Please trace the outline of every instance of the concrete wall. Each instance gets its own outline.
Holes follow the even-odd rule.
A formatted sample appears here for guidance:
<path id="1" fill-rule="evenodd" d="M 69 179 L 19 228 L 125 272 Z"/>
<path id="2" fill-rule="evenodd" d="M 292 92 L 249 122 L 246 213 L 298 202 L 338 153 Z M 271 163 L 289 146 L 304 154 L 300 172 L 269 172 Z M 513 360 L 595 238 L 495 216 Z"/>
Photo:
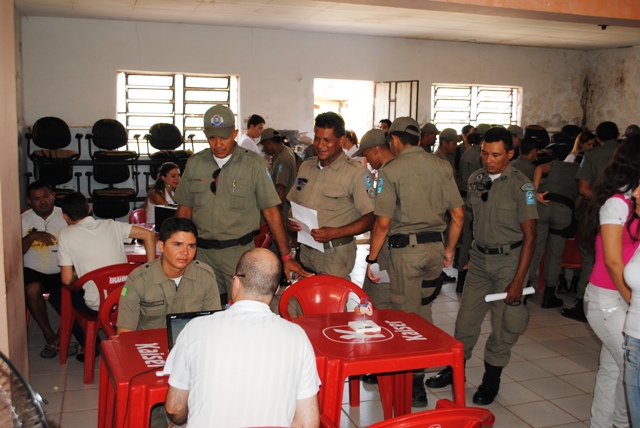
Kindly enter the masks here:
<path id="1" fill-rule="evenodd" d="M 73 127 L 89 127 L 99 118 L 115 116 L 116 90 L 116 71 L 121 70 L 185 72 L 212 74 L 236 74 L 240 76 L 240 101 L 242 118 L 255 111 L 266 117 L 270 126 L 311 131 L 313 122 L 313 78 L 372 80 L 395 80 L 416 79 L 420 80 L 419 121 L 424 122 L 430 118 L 430 85 L 434 83 L 467 83 L 522 86 L 524 91 L 522 124 L 538 123 L 556 129 L 567 123 L 579 123 L 583 115 L 581 103 L 587 53 L 583 51 L 426 41 L 393 38 L 192 25 L 29 17 L 25 17 L 22 22 L 25 120 L 30 125 L 41 116 L 52 115 L 61 117 Z"/>

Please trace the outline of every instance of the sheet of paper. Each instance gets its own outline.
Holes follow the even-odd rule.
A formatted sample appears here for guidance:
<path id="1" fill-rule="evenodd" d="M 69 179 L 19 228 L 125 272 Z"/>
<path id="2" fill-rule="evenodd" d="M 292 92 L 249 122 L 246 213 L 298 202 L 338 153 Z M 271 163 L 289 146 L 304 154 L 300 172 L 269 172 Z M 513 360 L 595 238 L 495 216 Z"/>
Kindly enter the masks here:
<path id="1" fill-rule="evenodd" d="M 324 252 L 324 245 L 316 241 L 311 235 L 311 230 L 319 228 L 317 211 L 303 206 L 294 202 L 291 202 L 292 212 L 293 218 L 290 218 L 301 226 L 302 230 L 298 232 L 298 242 L 309 246 L 319 251 Z"/>
<path id="2" fill-rule="evenodd" d="M 507 296 L 507 292 L 502 292 L 504 293 L 500 293 L 490 294 L 486 296 L 485 295 L 485 300 L 487 303 L 491 302 L 505 299 Z M 536 293 L 534 288 L 530 286 L 523 289 L 523 295 L 528 295 Z"/>
<path id="3" fill-rule="evenodd" d="M 371 265 L 371 270 L 372 274 L 376 277 L 380 277 L 379 283 L 390 283 L 390 278 L 388 272 L 385 270 L 380 270 L 380 267 L 378 263 L 375 263 Z"/>

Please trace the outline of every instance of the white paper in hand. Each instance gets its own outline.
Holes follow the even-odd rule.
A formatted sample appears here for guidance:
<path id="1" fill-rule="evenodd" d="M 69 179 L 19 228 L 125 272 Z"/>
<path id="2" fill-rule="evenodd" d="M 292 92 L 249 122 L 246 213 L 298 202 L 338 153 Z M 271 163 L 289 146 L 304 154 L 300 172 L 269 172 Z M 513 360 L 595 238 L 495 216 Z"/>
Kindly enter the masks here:
<path id="1" fill-rule="evenodd" d="M 298 233 L 298 242 L 309 246 L 319 251 L 324 252 L 324 245 L 321 243 L 316 241 L 311 235 L 311 229 L 319 229 L 317 211 L 303 206 L 294 202 L 291 202 L 292 212 L 293 218 L 289 219 L 300 225 L 301 229 Z"/>
<path id="2" fill-rule="evenodd" d="M 371 273 L 372 273 L 374 277 L 380 277 L 380 279 L 377 283 L 390 283 L 390 278 L 388 272 L 385 270 L 380 270 L 380 267 L 378 263 L 373 263 L 375 264 L 371 264 Z"/>

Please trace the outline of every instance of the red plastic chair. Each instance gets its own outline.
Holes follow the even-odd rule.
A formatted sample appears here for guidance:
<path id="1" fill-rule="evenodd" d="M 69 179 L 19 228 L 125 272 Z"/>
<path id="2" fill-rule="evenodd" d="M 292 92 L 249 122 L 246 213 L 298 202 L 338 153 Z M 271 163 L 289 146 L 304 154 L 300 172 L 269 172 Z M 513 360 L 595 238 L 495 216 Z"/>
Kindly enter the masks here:
<path id="1" fill-rule="evenodd" d="M 288 302 L 293 296 L 297 300 L 304 314 L 316 314 L 344 312 L 350 293 L 354 293 L 360 298 L 365 298 L 371 301 L 368 295 L 357 285 L 340 277 L 329 275 L 315 275 L 310 277 L 301 279 L 290 286 L 284 291 L 279 302 L 279 313 L 285 319 L 290 321 L 292 318 L 288 310 Z M 359 377 L 351 377 L 349 381 L 349 398 L 351 407 L 358 407 L 360 402 Z"/>
<path id="2" fill-rule="evenodd" d="M 264 234 L 260 234 L 255 236 L 254 239 L 254 244 L 256 248 L 269 248 L 271 243 L 271 235 L 268 233 Z"/>
<path id="3" fill-rule="evenodd" d="M 264 222 L 265 223 L 260 224 L 258 231 L 255 233 L 260 234 L 271 234 L 271 232 L 269 228 L 268 223 Z"/>
<path id="4" fill-rule="evenodd" d="M 569 238 L 566 242 L 565 247 L 563 251 L 561 263 L 562 268 L 577 269 L 581 267 L 581 259 L 577 238 Z M 546 248 L 539 266 L 538 281 L 539 292 L 544 290 L 544 260 L 546 253 Z"/>
<path id="5" fill-rule="evenodd" d="M 84 384 L 92 384 L 94 380 L 95 354 L 95 349 L 97 334 L 102 325 L 99 318 L 73 308 L 71 300 L 71 291 L 79 291 L 87 281 L 92 280 L 98 288 L 100 299 L 100 306 L 102 306 L 108 294 L 125 283 L 129 273 L 141 264 L 125 263 L 97 269 L 82 276 L 70 286 L 63 286 L 61 290 L 60 350 L 60 364 L 66 364 L 67 354 L 71 336 L 73 323 L 75 319 L 84 330 L 86 342 L 84 346 L 85 355 L 84 368 Z"/>
<path id="6" fill-rule="evenodd" d="M 455 428 L 475 428 L 488 427 L 493 425 L 495 421 L 495 416 L 490 410 L 473 407 L 461 407 L 447 399 L 441 399 L 436 404 L 436 410 L 426 411 L 405 415 L 395 418 L 386 420 L 370 425 L 369 428 L 399 428 L 422 427 Z"/>
<path id="7" fill-rule="evenodd" d="M 116 325 L 117 321 L 120 296 L 123 288 L 122 285 L 111 292 L 100 306 L 99 315 L 99 319 L 100 325 L 108 338 L 116 335 L 117 333 Z"/>
<path id="8" fill-rule="evenodd" d="M 140 208 L 134 210 L 130 213 L 128 222 L 131 224 L 136 224 L 134 225 L 142 224 L 146 224 L 146 213 L 145 209 Z"/>

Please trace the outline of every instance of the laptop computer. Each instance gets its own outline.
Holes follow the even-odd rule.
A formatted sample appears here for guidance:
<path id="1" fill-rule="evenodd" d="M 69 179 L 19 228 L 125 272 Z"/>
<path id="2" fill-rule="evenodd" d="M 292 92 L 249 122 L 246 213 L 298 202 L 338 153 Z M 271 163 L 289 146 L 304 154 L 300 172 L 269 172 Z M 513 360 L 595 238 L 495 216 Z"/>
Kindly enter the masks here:
<path id="1" fill-rule="evenodd" d="M 166 314 L 166 320 L 168 339 L 168 349 L 171 350 L 176 342 L 179 335 L 189 321 L 200 316 L 209 315 L 220 311 L 218 310 L 213 310 L 209 311 L 192 312 L 171 314 Z"/>
<path id="2" fill-rule="evenodd" d="M 155 222 L 155 231 L 159 232 L 162 225 L 167 219 L 172 217 L 176 215 L 177 209 L 177 205 L 168 205 L 164 206 L 154 206 Z"/>

